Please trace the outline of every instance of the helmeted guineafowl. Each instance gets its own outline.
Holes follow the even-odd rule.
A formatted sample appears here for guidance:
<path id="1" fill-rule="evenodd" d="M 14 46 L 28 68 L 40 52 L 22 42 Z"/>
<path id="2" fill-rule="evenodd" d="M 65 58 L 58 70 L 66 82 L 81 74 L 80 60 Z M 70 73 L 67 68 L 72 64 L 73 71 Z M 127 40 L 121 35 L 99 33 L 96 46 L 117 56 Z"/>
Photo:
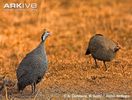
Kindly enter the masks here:
<path id="1" fill-rule="evenodd" d="M 95 61 L 96 67 L 98 67 L 96 59 L 103 61 L 105 68 L 106 71 L 107 69 L 105 62 L 108 61 L 110 61 L 114 58 L 116 53 L 120 48 L 118 45 L 118 44 L 107 38 L 101 34 L 97 34 L 92 37 L 91 38 L 89 42 L 89 45 L 86 51 L 86 54 L 84 55 L 88 55 L 91 54 Z"/>
<path id="2" fill-rule="evenodd" d="M 32 87 L 32 93 L 34 93 L 35 92 L 36 84 L 40 82 L 42 79 L 47 69 L 48 64 L 46 55 L 45 46 L 44 44 L 46 39 L 50 34 L 49 32 L 45 30 L 41 37 L 42 41 L 41 42 L 38 46 L 38 47 L 33 50 L 25 56 L 19 65 L 18 70 L 17 68 L 16 73 L 18 81 L 17 86 L 18 86 L 18 90 L 22 93 L 24 89 L 27 85 L 31 85 Z"/>

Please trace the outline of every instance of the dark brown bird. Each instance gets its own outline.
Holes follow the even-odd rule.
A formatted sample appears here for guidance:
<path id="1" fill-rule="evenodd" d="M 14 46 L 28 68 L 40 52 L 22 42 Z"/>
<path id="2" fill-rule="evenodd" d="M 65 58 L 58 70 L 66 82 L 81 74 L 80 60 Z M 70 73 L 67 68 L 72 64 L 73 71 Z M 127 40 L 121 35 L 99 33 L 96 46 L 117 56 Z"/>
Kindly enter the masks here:
<path id="1" fill-rule="evenodd" d="M 89 45 L 86 51 L 86 54 L 84 55 L 88 55 L 91 54 L 95 61 L 96 67 L 98 67 L 96 59 L 99 60 L 103 61 L 105 68 L 106 71 L 107 69 L 105 62 L 108 61 L 110 61 L 114 58 L 116 53 L 120 48 L 118 45 L 118 44 L 102 35 L 103 34 L 97 34 L 92 37 L 91 38 L 89 42 Z"/>

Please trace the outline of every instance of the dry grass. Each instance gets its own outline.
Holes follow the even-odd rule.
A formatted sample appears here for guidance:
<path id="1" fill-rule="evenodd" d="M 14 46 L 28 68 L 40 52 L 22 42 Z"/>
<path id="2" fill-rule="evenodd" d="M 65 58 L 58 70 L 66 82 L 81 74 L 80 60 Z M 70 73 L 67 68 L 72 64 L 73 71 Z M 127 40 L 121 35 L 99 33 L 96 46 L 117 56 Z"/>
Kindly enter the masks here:
<path id="1" fill-rule="evenodd" d="M 132 46 L 132 8 L 132 0 L 48 0 L 39 2 L 38 0 L 25 0 L 25 2 L 37 2 L 39 5 L 38 9 L 34 10 L 3 10 L 2 5 L 6 2 L 11 0 L 5 1 L 0 2 L 0 10 L 1 14 L 0 19 L 0 53 L 1 51 L 0 60 L 0 75 L 5 75 L 14 81 L 16 79 L 16 75 L 15 71 L 19 63 L 25 55 L 38 45 L 40 41 L 40 37 L 42 33 L 41 29 L 46 28 L 54 34 L 46 41 L 46 49 L 49 61 L 49 68 L 44 81 L 39 84 L 38 87 L 42 93 L 57 93 L 61 94 L 68 93 L 75 93 L 79 94 L 92 93 L 111 93 L 128 94 L 132 94 Z M 123 48 L 118 52 L 116 59 L 106 65 L 110 66 L 109 67 L 107 72 L 103 71 L 102 65 L 99 61 L 100 69 L 93 69 L 94 64 L 93 60 L 90 56 L 86 57 L 84 54 L 90 37 L 96 33 L 101 33 L 106 36 L 113 40 L 118 42 Z"/>

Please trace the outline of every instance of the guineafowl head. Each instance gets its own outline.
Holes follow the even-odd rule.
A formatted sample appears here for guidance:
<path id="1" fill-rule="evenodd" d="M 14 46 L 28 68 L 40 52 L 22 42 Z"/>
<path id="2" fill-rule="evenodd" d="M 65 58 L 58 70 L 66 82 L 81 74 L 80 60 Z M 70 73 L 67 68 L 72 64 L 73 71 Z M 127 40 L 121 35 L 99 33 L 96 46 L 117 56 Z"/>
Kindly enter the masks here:
<path id="1" fill-rule="evenodd" d="M 42 42 L 46 40 L 46 39 L 51 33 L 45 29 L 44 28 L 44 32 L 41 37 Z"/>
<path id="2" fill-rule="evenodd" d="M 121 48 L 121 44 L 120 46 L 117 42 L 113 41 L 116 45 L 114 48 L 114 52 L 116 52 L 120 50 Z"/>
<path id="3" fill-rule="evenodd" d="M 120 51 L 118 50 L 122 48 L 118 45 L 114 48 L 114 52 Z"/>

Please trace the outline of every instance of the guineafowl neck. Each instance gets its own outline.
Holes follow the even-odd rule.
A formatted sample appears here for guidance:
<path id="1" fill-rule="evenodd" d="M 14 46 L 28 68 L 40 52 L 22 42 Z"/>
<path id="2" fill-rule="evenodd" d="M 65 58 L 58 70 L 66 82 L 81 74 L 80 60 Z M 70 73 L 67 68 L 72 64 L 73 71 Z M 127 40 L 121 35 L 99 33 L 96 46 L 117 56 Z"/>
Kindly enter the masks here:
<path id="1" fill-rule="evenodd" d="M 41 42 L 39 46 L 39 49 L 42 54 L 43 56 L 44 54 L 44 60 L 48 59 L 47 58 L 46 56 L 45 43 L 43 42 Z"/>
<path id="2" fill-rule="evenodd" d="M 45 43 L 45 39 L 40 42 L 44 44 Z"/>
<path id="3" fill-rule="evenodd" d="M 44 36 L 43 35 L 42 42 L 46 42 L 44 41 L 46 40 L 48 36 Z"/>
<path id="4" fill-rule="evenodd" d="M 46 42 L 42 41 L 39 46 L 40 46 L 40 47 L 42 50 L 45 49 L 45 43 Z"/>

